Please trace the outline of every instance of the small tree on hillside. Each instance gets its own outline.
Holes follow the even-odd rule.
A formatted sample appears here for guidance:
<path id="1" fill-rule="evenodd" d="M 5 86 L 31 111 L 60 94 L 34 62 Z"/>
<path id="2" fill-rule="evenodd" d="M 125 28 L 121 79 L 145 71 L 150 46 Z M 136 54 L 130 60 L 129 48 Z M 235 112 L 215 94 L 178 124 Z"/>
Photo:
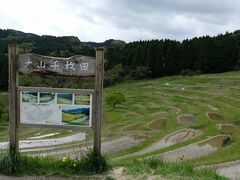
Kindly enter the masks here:
<path id="1" fill-rule="evenodd" d="M 115 109 L 117 104 L 120 104 L 125 102 L 126 100 L 124 96 L 121 92 L 115 92 L 107 96 L 105 100 L 106 100 L 106 104 L 110 106 L 112 109 L 113 110 Z"/>

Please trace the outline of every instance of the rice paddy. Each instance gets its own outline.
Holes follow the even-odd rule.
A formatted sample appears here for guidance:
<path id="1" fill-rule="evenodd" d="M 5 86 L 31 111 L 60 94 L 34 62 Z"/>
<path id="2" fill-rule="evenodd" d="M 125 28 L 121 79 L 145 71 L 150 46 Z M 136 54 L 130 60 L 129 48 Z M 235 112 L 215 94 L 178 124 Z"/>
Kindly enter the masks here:
<path id="1" fill-rule="evenodd" d="M 119 91 L 124 94 L 126 100 L 125 104 L 117 105 L 114 111 L 104 103 L 104 120 L 102 126 L 102 137 L 104 140 L 104 152 L 110 153 L 110 157 L 121 157 L 129 155 L 139 154 L 138 151 L 143 156 L 147 156 L 147 152 L 156 155 L 164 151 L 172 150 L 187 146 L 195 143 L 197 147 L 202 146 L 205 154 L 197 156 L 199 162 L 203 164 L 209 164 L 231 160 L 240 159 L 239 149 L 240 145 L 240 135 L 237 130 L 240 124 L 240 72 L 229 72 L 220 74 L 202 75 L 187 77 L 179 76 L 167 77 L 149 80 L 134 81 L 126 82 L 110 87 L 104 89 L 104 96 Z M 21 129 L 20 135 L 20 139 L 25 139 L 36 136 L 47 138 L 49 134 L 54 134 L 48 137 L 49 138 L 56 138 L 76 133 L 79 131 L 75 130 L 70 132 L 65 130 L 51 130 L 29 129 Z M 7 141 L 7 123 L 2 122 L 0 128 L 0 141 Z M 70 97 L 59 97 L 60 103 L 70 103 Z M 4 92 L 0 94 L 0 100 L 6 104 L 6 100 L 7 94 Z M 231 143 L 222 144 L 227 134 L 231 137 Z M 157 144 L 162 140 L 166 140 L 164 147 Z M 92 132 L 88 135 L 90 142 L 92 137 Z M 144 151 L 150 147 L 151 151 Z M 201 147 L 197 152 L 201 154 Z M 216 136 L 220 138 L 210 139 Z M 190 159 L 186 157 L 183 159 Z"/>
<path id="2" fill-rule="evenodd" d="M 168 120 L 169 119 L 160 118 L 162 119 L 157 119 L 149 123 L 148 127 L 152 129 L 161 130 L 163 130 L 165 127 Z"/>
<path id="3" fill-rule="evenodd" d="M 122 92 L 126 98 L 126 102 L 118 106 L 115 111 L 111 111 L 110 107 L 104 104 L 104 115 L 108 118 L 108 122 L 103 124 L 103 133 L 105 137 L 117 137 L 139 133 L 148 134 L 149 137 L 138 145 L 127 150 L 116 153 L 111 156 L 115 157 L 119 157 L 134 153 L 141 152 L 168 135 L 184 128 L 193 128 L 203 132 L 197 136 L 193 136 L 193 139 L 187 139 L 184 144 L 185 145 L 212 137 L 224 134 L 230 135 L 234 143 L 223 145 L 221 138 L 214 138 L 214 140 L 203 142 L 214 149 L 217 143 L 218 148 L 214 153 L 225 151 L 228 156 L 223 158 L 225 161 L 240 158 L 240 154 L 236 157 L 234 152 L 234 158 L 225 148 L 232 148 L 232 151 L 238 151 L 234 144 L 236 143 L 240 145 L 240 141 L 236 138 L 234 130 L 228 131 L 225 129 L 235 129 L 240 122 L 240 72 L 229 72 L 220 74 L 202 75 L 187 77 L 177 76 L 160 78 L 151 80 L 134 81 L 124 83 L 105 89 L 105 95 L 117 91 Z M 209 156 L 208 163 L 219 161 L 220 158 L 211 157 L 212 150 L 203 155 Z M 182 136 L 177 135 L 178 140 L 172 148 L 181 146 L 181 139 L 184 139 L 184 135 Z M 219 128 L 219 123 L 224 124 L 230 124 L 232 128 L 223 125 Z M 161 151 L 160 147 L 151 154 L 156 154 Z"/>

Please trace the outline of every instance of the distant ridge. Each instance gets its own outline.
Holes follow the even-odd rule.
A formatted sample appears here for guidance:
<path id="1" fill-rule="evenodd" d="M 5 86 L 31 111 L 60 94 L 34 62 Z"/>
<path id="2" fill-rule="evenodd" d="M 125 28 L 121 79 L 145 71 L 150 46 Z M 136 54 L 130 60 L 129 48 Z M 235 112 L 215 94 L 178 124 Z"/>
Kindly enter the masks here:
<path id="1" fill-rule="evenodd" d="M 61 110 L 65 113 L 74 114 L 82 114 L 80 113 L 84 114 L 89 115 L 89 108 L 79 108 L 77 109 L 65 110 Z"/>

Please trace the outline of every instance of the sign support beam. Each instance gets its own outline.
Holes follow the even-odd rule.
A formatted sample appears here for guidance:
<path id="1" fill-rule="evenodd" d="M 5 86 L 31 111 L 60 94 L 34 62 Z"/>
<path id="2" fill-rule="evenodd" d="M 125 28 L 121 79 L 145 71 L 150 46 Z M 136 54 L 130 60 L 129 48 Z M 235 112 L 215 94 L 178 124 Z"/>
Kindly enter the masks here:
<path id="1" fill-rule="evenodd" d="M 95 76 L 95 113 L 94 132 L 94 149 L 99 155 L 101 152 L 101 131 L 102 113 L 102 102 L 103 90 L 102 92 L 103 86 L 103 82 L 104 76 L 103 78 L 104 70 L 104 49 L 102 48 L 97 48 L 96 51 L 96 66 L 95 71 L 96 69 Z"/>
<path id="2" fill-rule="evenodd" d="M 18 127 L 19 107 L 19 99 L 17 90 L 18 84 L 18 75 L 17 60 L 19 52 L 19 49 L 17 45 L 16 44 L 12 44 L 8 46 L 8 51 L 9 71 L 9 128 L 10 146 L 10 150 L 14 150 L 17 153 L 19 149 L 18 131 Z"/>

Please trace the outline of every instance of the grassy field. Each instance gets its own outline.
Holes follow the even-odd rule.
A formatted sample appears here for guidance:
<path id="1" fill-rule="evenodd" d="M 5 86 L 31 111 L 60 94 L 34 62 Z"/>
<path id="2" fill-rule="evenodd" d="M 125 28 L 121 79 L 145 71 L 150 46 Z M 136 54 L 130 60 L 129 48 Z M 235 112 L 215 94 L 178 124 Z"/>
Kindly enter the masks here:
<path id="1" fill-rule="evenodd" d="M 128 149 L 108 155 L 109 158 L 114 158 L 141 150 L 158 141 L 163 137 L 177 130 L 184 128 L 192 128 L 201 130 L 203 134 L 193 139 L 170 146 L 138 157 L 146 157 L 150 155 L 154 155 L 184 146 L 207 138 L 211 136 L 222 134 L 230 135 L 230 141 L 221 146 L 216 152 L 207 155 L 194 160 L 189 160 L 184 168 L 189 166 L 193 167 L 198 165 L 211 164 L 240 159 L 240 133 L 237 126 L 240 125 L 240 71 L 217 74 L 210 74 L 184 77 L 182 76 L 176 76 L 147 80 L 132 81 L 126 82 L 110 87 L 104 89 L 104 94 L 105 98 L 109 94 L 120 91 L 126 98 L 126 102 L 117 106 L 114 112 L 104 101 L 104 114 L 102 134 L 103 138 L 108 139 L 113 139 L 124 136 L 129 136 L 134 137 L 140 141 L 139 144 Z M 20 138 L 24 139 L 44 130 L 34 129 L 22 129 Z M 130 168 L 129 162 L 134 161 L 135 157 L 132 157 L 127 160 L 117 161 L 116 166 L 125 164 L 129 171 L 136 171 L 137 165 Z M 7 140 L 7 128 L 6 123 L 0 121 L 0 140 Z M 75 133 L 76 131 L 69 132 L 65 130 L 49 130 L 45 133 L 62 132 L 56 136 L 63 136 L 67 134 Z M 7 104 L 7 94 L 4 92 L 0 92 L 0 104 Z M 221 124 L 231 124 L 235 128 L 224 128 L 220 129 Z M 155 170 L 160 173 L 163 170 Z M 169 164 L 168 168 L 172 168 Z"/>
<path id="2" fill-rule="evenodd" d="M 77 114 L 63 113 L 62 117 L 63 115 L 63 121 L 67 121 L 65 122 L 71 121 L 75 119 L 80 119 L 84 117 L 84 114 Z"/>
<path id="3" fill-rule="evenodd" d="M 240 158 L 239 148 L 240 144 L 239 132 L 234 130 L 230 131 L 226 131 L 218 128 L 218 124 L 232 124 L 236 125 L 240 124 L 240 72 L 230 72 L 221 74 L 201 75 L 188 77 L 178 76 L 167 77 L 151 80 L 127 82 L 111 87 L 105 89 L 105 95 L 117 91 L 122 92 L 126 98 L 126 103 L 118 106 L 114 112 L 110 107 L 104 104 L 104 110 L 103 136 L 111 138 L 126 135 L 137 135 L 143 137 L 141 144 L 124 151 L 113 154 L 110 157 L 115 157 L 137 151 L 148 146 L 162 137 L 178 129 L 186 127 L 201 129 L 204 133 L 199 137 L 189 141 L 189 143 L 195 142 L 210 136 L 221 134 L 227 134 L 231 135 L 232 140 L 229 144 L 222 147 L 215 153 L 198 159 L 196 163 L 204 164 L 208 164 L 232 160 Z M 163 115 L 167 122 L 159 126 L 159 130 L 151 128 L 150 123 L 163 117 L 157 117 L 158 114 Z M 179 122 L 178 117 L 183 114 L 192 116 L 195 120 L 194 124 L 187 121 Z M 188 144 L 187 141 L 165 149 L 172 149 Z M 209 113 L 216 115 L 210 119 Z M 164 151 L 164 149 L 156 152 L 157 153 Z"/>

